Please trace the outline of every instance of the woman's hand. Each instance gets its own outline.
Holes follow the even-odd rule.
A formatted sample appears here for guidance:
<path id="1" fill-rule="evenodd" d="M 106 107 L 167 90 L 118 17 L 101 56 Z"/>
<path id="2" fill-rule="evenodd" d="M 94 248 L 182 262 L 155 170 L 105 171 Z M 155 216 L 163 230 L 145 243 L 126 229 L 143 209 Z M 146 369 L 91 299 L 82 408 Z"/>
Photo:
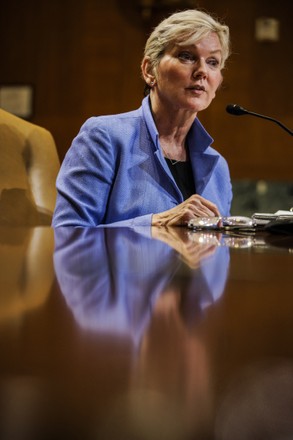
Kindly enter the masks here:
<path id="1" fill-rule="evenodd" d="M 186 200 L 172 209 L 156 214 L 152 215 L 152 226 L 186 226 L 190 220 L 196 217 L 209 217 L 220 216 L 217 206 L 213 203 L 207 200 L 199 195 L 193 195 Z"/>
<path id="2" fill-rule="evenodd" d="M 194 232 L 189 232 L 185 229 L 181 228 L 167 227 L 152 227 L 152 237 L 166 243 L 180 254 L 182 260 L 190 269 L 195 269 L 200 266 L 201 261 L 209 257 L 214 254 L 220 241 L 221 234 L 213 232 L 206 233 L 202 232 L 192 233 Z"/>

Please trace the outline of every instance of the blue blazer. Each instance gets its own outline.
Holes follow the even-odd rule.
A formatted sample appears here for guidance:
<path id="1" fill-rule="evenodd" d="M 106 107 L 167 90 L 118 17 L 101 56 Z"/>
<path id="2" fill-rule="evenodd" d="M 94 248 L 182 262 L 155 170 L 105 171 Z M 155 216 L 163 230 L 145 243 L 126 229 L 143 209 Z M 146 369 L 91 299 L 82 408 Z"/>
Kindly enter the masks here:
<path id="1" fill-rule="evenodd" d="M 152 214 L 162 212 L 174 207 L 183 201 L 183 197 L 164 159 L 159 142 L 159 136 L 150 110 L 149 97 L 145 97 L 139 109 L 127 113 L 89 118 L 83 125 L 64 158 L 57 180 L 57 200 L 52 225 L 56 227 L 63 226 L 95 226 L 112 224 L 116 226 L 150 226 Z M 232 197 L 232 190 L 228 165 L 224 158 L 210 146 L 213 140 L 196 117 L 190 130 L 187 140 L 195 183 L 196 193 L 218 205 L 221 215 L 229 215 Z"/>

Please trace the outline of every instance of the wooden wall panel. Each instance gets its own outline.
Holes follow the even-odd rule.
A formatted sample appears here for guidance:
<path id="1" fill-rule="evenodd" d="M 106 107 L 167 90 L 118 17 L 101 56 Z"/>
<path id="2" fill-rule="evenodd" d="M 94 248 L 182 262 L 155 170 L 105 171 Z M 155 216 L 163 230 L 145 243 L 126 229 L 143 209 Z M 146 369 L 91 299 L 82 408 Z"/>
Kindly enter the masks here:
<path id="1" fill-rule="evenodd" d="M 232 54 L 224 74 L 224 81 L 222 89 L 218 94 L 217 98 L 205 115 L 210 130 L 216 140 L 215 144 L 224 154 L 230 165 L 232 177 L 236 178 L 293 180 L 293 173 L 291 165 L 293 161 L 293 144 L 292 137 L 276 125 L 270 122 L 249 116 L 238 117 L 229 115 L 224 111 L 227 103 L 237 103 L 250 110 L 277 118 L 293 130 L 293 58 L 292 46 L 293 34 L 293 2 L 282 0 L 277 3 L 271 0 L 241 0 L 237 2 L 228 1 L 216 2 L 211 0 L 204 2 L 207 8 L 213 10 L 223 17 L 230 27 L 232 39 Z M 254 35 L 256 18 L 265 16 L 276 18 L 280 21 L 280 41 L 271 43 L 261 43 L 256 40 Z"/>
<path id="2" fill-rule="evenodd" d="M 142 99 L 143 83 L 140 77 L 140 64 L 145 40 L 150 29 L 162 17 L 155 14 L 146 26 L 142 22 L 134 0 L 76 0 L 72 2 L 68 0 L 15 0 L 11 2 L 0 0 L 0 34 L 1 56 L 0 84 L 15 83 L 30 83 L 35 87 L 35 107 L 33 122 L 43 125 L 54 134 L 61 160 L 75 135 L 86 118 L 92 115 L 121 112 L 138 107 Z M 223 18 L 231 28 L 233 54 L 224 73 L 224 83 L 211 107 L 199 116 L 215 140 L 215 145 L 228 160 L 233 178 L 257 178 L 281 180 L 292 180 L 293 146 L 292 137 L 270 122 L 248 116 L 236 117 L 227 114 L 224 109 L 229 102 L 238 103 L 251 110 L 278 118 L 293 129 L 293 53 L 292 49 L 293 31 L 293 4 L 291 0 L 281 0 L 277 2 L 270 0 L 202 0 L 195 3 Z M 258 43 L 254 37 L 255 19 L 261 16 L 275 17 L 280 21 L 280 40 L 275 43 Z"/>

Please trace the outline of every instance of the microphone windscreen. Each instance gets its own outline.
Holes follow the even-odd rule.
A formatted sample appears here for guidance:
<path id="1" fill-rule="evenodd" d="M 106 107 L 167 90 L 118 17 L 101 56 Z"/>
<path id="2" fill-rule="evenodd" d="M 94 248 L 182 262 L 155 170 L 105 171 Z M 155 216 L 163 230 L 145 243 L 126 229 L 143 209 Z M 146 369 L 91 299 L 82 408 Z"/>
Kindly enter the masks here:
<path id="1" fill-rule="evenodd" d="M 226 110 L 229 114 L 236 115 L 243 115 L 247 113 L 247 111 L 243 108 L 240 106 L 236 104 L 228 104 L 226 108 Z"/>

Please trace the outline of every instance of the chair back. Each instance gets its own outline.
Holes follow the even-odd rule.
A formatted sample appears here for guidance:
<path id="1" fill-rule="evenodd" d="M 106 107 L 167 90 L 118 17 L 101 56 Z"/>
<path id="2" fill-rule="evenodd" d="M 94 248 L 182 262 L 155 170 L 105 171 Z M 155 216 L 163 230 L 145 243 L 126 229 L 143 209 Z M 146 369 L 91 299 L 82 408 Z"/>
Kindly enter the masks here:
<path id="1" fill-rule="evenodd" d="M 55 143 L 51 133 L 44 128 L 27 121 L 0 109 L 0 153 L 1 157 L 0 164 L 0 225 L 22 226 L 50 225 L 56 201 L 56 188 L 55 183 L 60 164 Z"/>

